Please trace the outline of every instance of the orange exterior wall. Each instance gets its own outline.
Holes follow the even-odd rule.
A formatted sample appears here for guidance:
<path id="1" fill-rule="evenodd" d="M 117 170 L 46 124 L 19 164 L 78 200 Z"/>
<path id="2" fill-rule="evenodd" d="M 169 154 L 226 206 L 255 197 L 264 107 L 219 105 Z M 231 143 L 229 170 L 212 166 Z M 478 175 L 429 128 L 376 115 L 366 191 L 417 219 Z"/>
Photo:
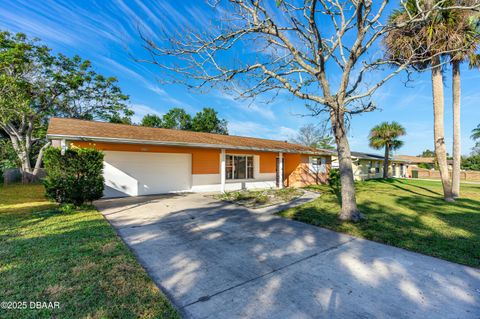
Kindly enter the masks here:
<path id="1" fill-rule="evenodd" d="M 309 155 L 295 154 L 285 154 L 284 185 L 288 187 L 302 187 L 314 184 L 323 184 L 327 182 L 328 178 L 328 173 L 317 173 L 310 170 L 309 159 Z M 327 172 L 331 165 L 331 157 L 327 156 Z"/>
<path id="2" fill-rule="evenodd" d="M 106 151 L 119 151 L 142 152 L 175 153 L 187 153 L 192 155 L 192 174 L 220 174 L 220 149 L 199 148 L 171 146 L 151 145 L 127 144 L 98 142 L 96 143 L 81 141 L 70 142 L 70 145 L 81 147 L 93 147 L 99 150 Z M 259 155 L 260 165 L 260 173 L 276 173 L 276 161 L 277 153 L 267 152 L 259 152 L 244 150 L 226 150 L 227 154 Z"/>
<path id="3" fill-rule="evenodd" d="M 169 146 L 151 145 L 127 144 L 98 142 L 96 143 L 80 141 L 76 141 L 69 144 L 80 147 L 93 147 L 99 150 L 106 151 L 116 151 L 139 152 L 173 153 L 187 153 L 192 155 L 192 174 L 219 174 L 220 160 L 220 151 L 217 149 L 182 147 Z"/>
<path id="4" fill-rule="evenodd" d="M 70 142 L 70 145 L 81 147 L 92 147 L 104 151 L 119 151 L 142 152 L 173 153 L 187 153 L 192 155 L 192 174 L 220 174 L 220 149 L 216 149 L 185 147 L 169 146 L 112 143 L 98 142 L 96 143 L 81 141 Z M 313 184 L 322 183 L 326 183 L 328 178 L 327 174 L 316 174 L 309 170 L 309 155 L 285 153 L 284 156 L 285 161 L 284 166 L 284 185 L 288 187 L 301 187 Z M 279 153 L 273 152 L 261 152 L 244 150 L 226 150 L 226 154 L 235 154 L 258 155 L 260 163 L 260 173 L 276 173 L 276 159 Z M 331 166 L 331 157 L 327 157 L 327 167 Z"/>

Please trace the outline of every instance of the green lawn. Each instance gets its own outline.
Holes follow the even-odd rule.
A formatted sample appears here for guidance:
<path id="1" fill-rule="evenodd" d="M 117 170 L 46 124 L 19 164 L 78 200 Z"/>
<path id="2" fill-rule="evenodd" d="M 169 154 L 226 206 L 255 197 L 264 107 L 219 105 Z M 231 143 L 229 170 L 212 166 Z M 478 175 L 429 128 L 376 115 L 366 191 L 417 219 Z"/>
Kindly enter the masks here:
<path id="1" fill-rule="evenodd" d="M 79 210 L 66 213 L 57 210 L 56 205 L 45 200 L 43 185 L 13 185 L 0 188 L 0 301 L 31 301 L 60 302 L 60 309 L 52 310 L 10 310 L 0 309 L 0 318 L 180 318 L 176 311 L 151 280 L 126 246 L 99 212 L 93 209 Z"/>
<path id="2" fill-rule="evenodd" d="M 442 200 L 441 183 L 433 181 L 429 181 L 391 179 L 387 180 L 371 180 L 357 183 L 357 197 L 359 208 L 368 219 L 360 223 L 342 223 L 337 218 L 337 214 L 340 208 L 337 196 L 325 185 L 312 187 L 323 193 L 320 198 L 308 204 L 281 212 L 282 216 L 323 227 L 418 252 L 451 261 L 475 267 L 480 267 L 480 185 L 468 184 L 462 184 L 462 198 L 453 203 L 447 203 Z"/>

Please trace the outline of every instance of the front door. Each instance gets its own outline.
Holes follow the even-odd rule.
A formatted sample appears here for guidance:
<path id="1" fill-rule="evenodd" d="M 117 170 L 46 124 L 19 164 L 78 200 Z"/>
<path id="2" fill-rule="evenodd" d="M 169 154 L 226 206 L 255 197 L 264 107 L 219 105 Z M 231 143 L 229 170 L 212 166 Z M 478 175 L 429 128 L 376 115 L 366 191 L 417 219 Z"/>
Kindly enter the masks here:
<path id="1" fill-rule="evenodd" d="M 278 187 L 280 186 L 279 182 L 280 178 L 279 179 L 280 174 L 279 169 L 279 159 L 277 156 L 276 161 L 276 187 Z M 284 180 L 284 174 L 285 162 L 285 158 L 282 158 L 282 163 L 283 171 L 281 173 L 282 179 L 281 177 L 282 183 Z"/>

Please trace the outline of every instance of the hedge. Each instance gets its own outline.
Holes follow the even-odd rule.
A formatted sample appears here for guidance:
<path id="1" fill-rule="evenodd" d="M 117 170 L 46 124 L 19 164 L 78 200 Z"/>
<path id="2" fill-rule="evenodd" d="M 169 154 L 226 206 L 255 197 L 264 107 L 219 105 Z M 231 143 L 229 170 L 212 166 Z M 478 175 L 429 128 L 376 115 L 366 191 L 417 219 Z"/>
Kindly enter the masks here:
<path id="1" fill-rule="evenodd" d="M 104 154 L 98 150 L 87 148 L 69 148 L 62 154 L 60 149 L 55 147 L 51 147 L 46 150 L 44 157 L 44 163 L 46 174 L 44 182 L 47 197 L 59 203 L 64 203 L 73 204 L 78 207 L 86 202 L 91 202 L 102 197 L 104 188 L 103 165 Z"/>

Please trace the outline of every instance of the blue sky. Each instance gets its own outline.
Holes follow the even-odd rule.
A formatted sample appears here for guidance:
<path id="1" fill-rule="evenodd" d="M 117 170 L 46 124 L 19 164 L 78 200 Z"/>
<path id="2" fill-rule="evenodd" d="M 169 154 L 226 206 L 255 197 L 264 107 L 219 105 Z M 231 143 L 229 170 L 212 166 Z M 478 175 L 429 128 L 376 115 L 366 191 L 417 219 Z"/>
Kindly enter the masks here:
<path id="1" fill-rule="evenodd" d="M 222 118 L 228 119 L 230 134 L 262 137 L 276 139 L 290 139 L 299 127 L 307 123 L 318 123 L 324 119 L 305 116 L 307 112 L 303 102 L 281 93 L 273 103 L 266 104 L 261 98 L 254 101 L 241 101 L 217 91 L 193 92 L 182 86 L 162 85 L 156 81 L 166 75 L 156 66 L 135 62 L 132 57 L 145 57 L 145 51 L 141 48 L 142 42 L 137 31 L 139 26 L 146 32 L 157 35 L 164 29 L 169 35 L 189 27 L 204 28 L 209 24 L 215 13 L 200 0 L 169 1 L 116 0 L 94 1 L 57 1 L 51 0 L 35 1 L 3 0 L 0 6 L 0 29 L 21 32 L 38 37 L 55 51 L 71 55 L 77 54 L 90 61 L 101 74 L 116 76 L 123 91 L 130 95 L 132 109 L 136 112 L 135 121 L 147 113 L 162 114 L 172 107 L 182 107 L 192 114 L 207 106 L 216 108 Z M 416 75 L 414 82 L 404 87 L 405 75 L 398 76 L 379 89 L 373 99 L 381 110 L 356 116 L 351 121 L 349 134 L 352 149 L 357 151 L 376 152 L 368 147 L 368 135 L 370 128 L 382 121 L 399 121 L 406 129 L 408 134 L 404 137 L 405 145 L 398 153 L 416 155 L 426 148 L 433 149 L 433 123 L 430 78 L 427 73 Z M 474 143 L 469 137 L 471 131 L 480 121 L 480 74 L 478 70 L 469 70 L 464 66 L 462 70 L 463 79 L 462 104 L 462 146 L 464 155 L 469 153 Z M 447 72 L 445 76 L 446 90 L 446 141 L 450 151 L 452 138 L 450 77 Z M 244 53 L 248 48 L 240 48 Z"/>

